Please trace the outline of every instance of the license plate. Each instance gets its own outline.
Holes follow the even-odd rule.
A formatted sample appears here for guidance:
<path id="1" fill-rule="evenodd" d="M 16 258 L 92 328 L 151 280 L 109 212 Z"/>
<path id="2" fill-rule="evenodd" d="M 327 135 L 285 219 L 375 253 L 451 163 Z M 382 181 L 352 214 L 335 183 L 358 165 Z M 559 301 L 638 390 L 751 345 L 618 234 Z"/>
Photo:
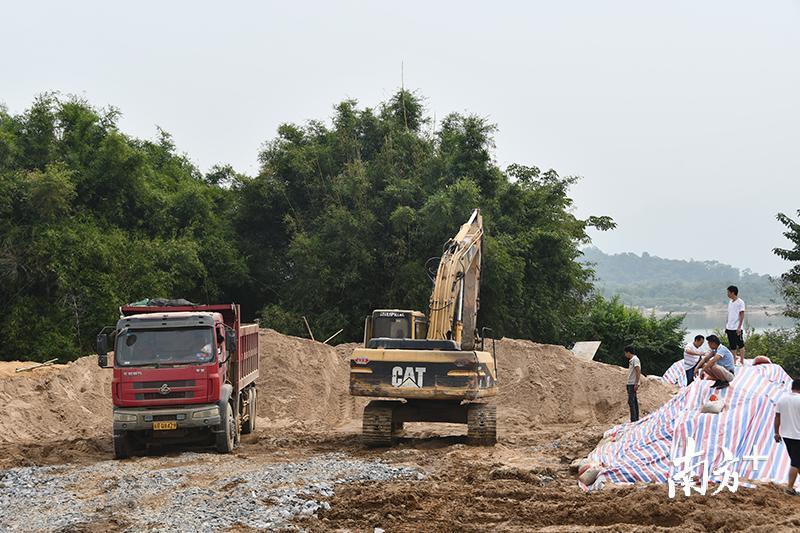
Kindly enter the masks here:
<path id="1" fill-rule="evenodd" d="M 153 430 L 173 430 L 177 429 L 177 422 L 173 421 L 164 421 L 162 422 L 153 422 Z"/>

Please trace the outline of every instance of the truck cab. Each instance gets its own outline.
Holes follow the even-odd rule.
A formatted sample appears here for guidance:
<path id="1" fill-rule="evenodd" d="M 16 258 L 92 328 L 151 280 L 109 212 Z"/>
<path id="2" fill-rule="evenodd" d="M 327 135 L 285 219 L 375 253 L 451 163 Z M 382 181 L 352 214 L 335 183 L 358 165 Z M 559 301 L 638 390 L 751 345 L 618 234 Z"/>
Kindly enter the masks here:
<path id="1" fill-rule="evenodd" d="M 98 363 L 105 368 L 109 362 L 108 347 L 113 348 L 110 362 L 112 367 L 113 433 L 115 457 L 125 458 L 136 449 L 155 443 L 179 442 L 209 439 L 215 442 L 219 451 L 227 452 L 237 444 L 239 432 L 250 433 L 255 423 L 255 379 L 258 374 L 257 325 L 239 325 L 238 306 L 193 306 L 192 310 L 155 307 L 148 308 L 129 306 L 121 308 L 121 317 L 110 333 L 101 332 L 98 336 Z"/>

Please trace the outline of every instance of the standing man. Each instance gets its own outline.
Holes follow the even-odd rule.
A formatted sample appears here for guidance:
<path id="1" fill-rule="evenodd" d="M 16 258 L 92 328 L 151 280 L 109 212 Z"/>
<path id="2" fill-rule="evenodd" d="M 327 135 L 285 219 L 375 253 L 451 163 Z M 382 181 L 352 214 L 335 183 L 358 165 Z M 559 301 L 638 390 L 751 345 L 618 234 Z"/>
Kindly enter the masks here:
<path id="1" fill-rule="evenodd" d="M 734 379 L 734 364 L 732 352 L 724 346 L 716 335 L 709 335 L 706 340 L 710 349 L 708 354 L 702 357 L 695 370 L 695 377 L 699 377 L 702 372 L 716 380 L 711 388 L 718 389 L 722 389 L 729 386 L 729 382 Z"/>
<path id="2" fill-rule="evenodd" d="M 729 347 L 736 355 L 736 360 L 734 364 L 743 365 L 745 352 L 743 334 L 743 326 L 745 314 L 745 303 L 742 299 L 738 297 L 738 287 L 732 285 L 727 288 L 727 295 L 729 299 L 726 327 L 725 331 L 729 342 Z"/>
<path id="3" fill-rule="evenodd" d="M 784 394 L 777 402 L 774 424 L 774 437 L 776 442 L 783 440 L 790 459 L 790 469 L 788 479 L 788 485 L 785 492 L 791 495 L 799 495 L 794 487 L 800 468 L 800 379 L 793 379 L 790 394 Z"/>
<path id="4" fill-rule="evenodd" d="M 689 386 L 693 381 L 695 373 L 695 369 L 701 358 L 706 355 L 706 352 L 701 349 L 701 348 L 705 341 L 704 335 L 696 335 L 693 341 L 686 344 L 684 351 L 684 367 L 686 375 L 686 386 Z"/>
<path id="5" fill-rule="evenodd" d="M 624 355 L 629 361 L 629 371 L 627 385 L 628 402 L 630 410 L 630 416 L 631 422 L 639 421 L 639 407 L 637 395 L 639 385 L 641 376 L 641 364 L 639 358 L 635 355 L 633 346 L 626 346 L 624 349 Z"/>

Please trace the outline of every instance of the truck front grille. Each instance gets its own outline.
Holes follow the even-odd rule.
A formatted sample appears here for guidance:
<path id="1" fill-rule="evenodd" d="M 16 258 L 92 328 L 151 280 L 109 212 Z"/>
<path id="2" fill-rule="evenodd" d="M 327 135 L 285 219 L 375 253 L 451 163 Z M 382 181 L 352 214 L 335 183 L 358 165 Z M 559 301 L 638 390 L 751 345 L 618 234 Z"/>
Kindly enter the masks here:
<path id="1" fill-rule="evenodd" d="M 183 399 L 194 398 L 194 391 L 178 391 L 176 392 L 170 392 L 166 394 L 162 394 L 159 392 L 152 392 L 142 393 L 136 394 L 136 400 L 149 400 L 172 399 Z"/>
<path id="2" fill-rule="evenodd" d="M 196 384 L 195 380 L 176 380 L 172 381 L 162 381 L 140 382 L 136 382 L 132 385 L 134 389 L 158 389 L 165 384 L 171 388 L 192 387 Z"/>

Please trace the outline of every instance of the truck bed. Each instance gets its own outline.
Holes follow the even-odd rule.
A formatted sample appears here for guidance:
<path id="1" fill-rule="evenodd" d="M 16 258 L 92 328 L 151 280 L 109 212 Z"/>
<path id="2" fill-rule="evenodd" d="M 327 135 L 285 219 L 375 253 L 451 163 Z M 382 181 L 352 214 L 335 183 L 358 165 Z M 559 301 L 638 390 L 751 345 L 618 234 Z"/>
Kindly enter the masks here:
<path id="1" fill-rule="evenodd" d="M 252 383 L 258 378 L 259 372 L 259 357 L 258 342 L 259 328 L 257 324 L 247 324 L 239 326 L 238 337 L 238 348 L 239 360 L 236 366 L 239 388 L 241 389 Z"/>

